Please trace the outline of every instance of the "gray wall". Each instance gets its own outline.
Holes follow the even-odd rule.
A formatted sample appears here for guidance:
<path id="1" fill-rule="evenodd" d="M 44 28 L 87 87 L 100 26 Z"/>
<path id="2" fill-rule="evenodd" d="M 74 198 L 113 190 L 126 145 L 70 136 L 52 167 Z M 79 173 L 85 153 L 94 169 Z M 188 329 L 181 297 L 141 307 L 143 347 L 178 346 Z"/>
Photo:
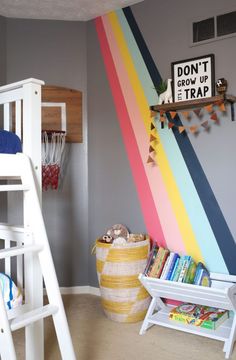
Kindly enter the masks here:
<path id="1" fill-rule="evenodd" d="M 0 85 L 2 85 L 6 83 L 6 21 L 5 17 L 1 16 L 0 17 Z"/>
<path id="2" fill-rule="evenodd" d="M 123 142 L 119 125 L 114 106 L 113 100 L 107 79 L 96 33 L 94 23 L 90 22 L 88 25 L 88 117 L 88 157 L 89 201 L 89 239 L 91 245 L 97 238 L 105 233 L 112 225 L 121 223 L 125 225 L 133 232 L 146 232 L 135 187 Z M 95 260 L 92 256 L 89 261 L 89 283 L 92 285 L 97 285 L 97 280 L 95 268 Z"/>
<path id="3" fill-rule="evenodd" d="M 103 63 L 93 23 L 88 23 L 88 78 L 89 144 L 88 148 L 89 170 L 89 236 L 90 242 L 112 224 L 118 222 L 124 223 L 134 231 L 146 231 L 143 221 L 138 200 L 125 151 Z M 177 2 L 169 0 L 147 0 L 131 7 L 142 33 L 162 77 L 166 79 L 171 77 L 171 62 L 211 53 L 215 53 L 216 69 L 215 68 L 216 78 L 225 77 L 229 83 L 228 93 L 236 94 L 236 74 L 235 69 L 236 47 L 236 36 L 220 41 L 212 42 L 201 46 L 189 47 L 189 25 L 192 18 L 200 16 L 210 15 L 214 12 L 235 10 L 235 0 L 224 1 L 218 0 L 201 0 L 197 1 L 181 0 Z M 231 122 L 228 110 L 227 115 L 221 119 L 218 125 L 212 124 L 210 132 L 202 132 L 198 136 L 190 135 L 189 137 L 217 199 L 234 238 L 236 238 L 236 229 L 235 214 L 236 192 L 234 185 L 236 181 L 235 159 L 236 147 L 236 122 Z M 89 275 L 90 283 L 94 284 L 96 280 L 93 259 L 91 259 L 89 266 L 90 271 Z"/>
<path id="4" fill-rule="evenodd" d="M 183 0 L 176 2 L 169 0 L 148 0 L 133 7 L 133 12 L 160 73 L 164 79 L 171 77 L 171 62 L 186 59 L 211 53 L 215 54 L 215 75 L 216 79 L 223 77 L 228 80 L 228 93 L 236 96 L 236 73 L 235 69 L 236 47 L 236 37 L 232 37 L 222 40 L 212 42 L 203 45 L 191 47 L 189 46 L 190 32 L 189 25 L 193 19 L 204 18 L 204 16 L 211 16 L 218 13 L 222 13 L 236 10 L 235 0 L 228 0 L 223 2 L 220 0 L 202 0 L 194 1 Z M 236 181 L 236 172 L 235 163 L 236 143 L 235 139 L 236 133 L 236 122 L 230 121 L 230 109 L 228 109 L 226 116 L 221 117 L 219 125 L 212 125 L 209 132 L 202 131 L 198 136 L 189 136 L 189 137 L 220 206 L 230 229 L 236 240 L 235 203 L 236 205 L 236 189 L 233 185 Z M 193 123 L 199 121 L 194 118 Z"/>
<path id="5" fill-rule="evenodd" d="M 62 286 L 83 285 L 88 285 L 88 218 L 87 213 L 88 209 L 87 170 L 87 109 L 86 48 L 86 23 L 73 22 L 29 20 L 7 19 L 7 83 L 9 83 L 31 77 L 44 80 L 46 84 L 59 85 L 83 91 L 83 126 L 84 140 L 82 144 L 67 145 L 67 159 L 64 179 L 62 188 L 58 191 L 48 191 L 43 194 L 43 212 L 60 285 Z"/>
<path id="6" fill-rule="evenodd" d="M 68 161 L 63 186 L 59 192 L 47 192 L 43 198 L 43 209 L 53 254 L 61 286 L 80 285 L 97 285 L 95 266 L 95 257 L 90 255 L 90 248 L 95 239 L 105 232 L 107 228 L 116 223 L 123 223 L 132 231 L 145 232 L 145 228 L 139 202 L 122 138 L 98 43 L 94 22 L 83 23 L 73 22 L 7 19 L 7 64 L 6 79 L 7 83 L 29 77 L 41 78 L 48 84 L 60 85 L 82 90 L 84 95 L 83 118 L 84 143 L 68 146 Z M 236 95 L 236 73 L 234 69 L 236 52 L 236 37 L 196 47 L 189 47 L 189 22 L 192 18 L 222 10 L 235 10 L 235 0 L 228 0 L 223 3 L 219 0 L 213 0 L 193 2 L 182 0 L 175 2 L 168 0 L 146 0 L 145 2 L 134 5 L 132 9 L 152 55 L 163 78 L 168 78 L 171 74 L 171 62 L 215 52 L 216 64 L 216 78 L 225 77 L 229 82 L 229 92 Z M 212 126 L 209 133 L 202 132 L 198 137 L 191 136 L 190 139 L 210 183 L 232 233 L 236 237 L 236 224 L 234 220 L 236 193 L 234 185 L 236 181 L 235 160 L 236 143 L 234 139 L 236 122 L 233 124 L 227 116 L 216 127 Z M 0 18 L 0 28 L 4 23 L 4 19 Z M 5 38 L 0 36 L 0 47 Z M 88 117 L 86 110 L 88 92 Z M 88 126 L 88 148 L 87 145 L 87 124 Z"/>
<path id="7" fill-rule="evenodd" d="M 0 85 L 2 85 L 6 83 L 6 20 L 4 17 L 0 16 Z M 7 216 L 5 206 L 1 206 L 0 209 L 0 222 L 4 222 L 7 220 Z M 0 193 L 0 204 L 6 203 L 6 194 L 4 193 Z M 0 108 L 0 129 L 2 125 L 2 105 Z"/>

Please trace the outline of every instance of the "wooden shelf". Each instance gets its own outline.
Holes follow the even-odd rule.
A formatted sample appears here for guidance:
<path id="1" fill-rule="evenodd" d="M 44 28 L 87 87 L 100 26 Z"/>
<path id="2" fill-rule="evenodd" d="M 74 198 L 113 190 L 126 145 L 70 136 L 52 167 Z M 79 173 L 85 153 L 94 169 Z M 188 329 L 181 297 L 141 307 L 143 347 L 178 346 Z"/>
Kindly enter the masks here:
<path id="1" fill-rule="evenodd" d="M 175 111 L 193 108 L 199 107 L 203 107 L 208 105 L 222 101 L 226 101 L 227 102 L 232 103 L 236 102 L 236 98 L 235 96 L 227 95 L 218 95 L 216 96 L 205 98 L 186 101 L 177 102 L 150 106 L 151 111 L 158 111 L 156 112 L 162 111 L 166 112 L 171 111 Z"/>

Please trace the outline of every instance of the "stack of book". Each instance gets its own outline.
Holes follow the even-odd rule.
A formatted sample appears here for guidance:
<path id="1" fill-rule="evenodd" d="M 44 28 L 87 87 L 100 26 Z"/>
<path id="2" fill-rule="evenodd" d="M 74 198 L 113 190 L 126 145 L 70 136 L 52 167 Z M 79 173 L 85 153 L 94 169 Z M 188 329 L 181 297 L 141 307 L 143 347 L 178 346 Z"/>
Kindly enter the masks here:
<path id="1" fill-rule="evenodd" d="M 144 271 L 144 275 L 147 276 L 167 280 L 205 286 L 211 286 L 210 275 L 204 264 L 200 262 L 197 264 L 191 256 L 185 255 L 180 256 L 178 253 L 174 252 L 162 247 L 158 247 L 158 246 L 155 242 L 150 253 L 146 267 Z"/>
<path id="2" fill-rule="evenodd" d="M 185 303 L 183 303 L 177 307 L 172 309 L 169 314 L 169 318 L 183 323 L 201 327 L 214 330 L 221 324 L 229 317 L 229 313 L 227 310 L 219 309 L 212 307 L 205 306 Z"/>

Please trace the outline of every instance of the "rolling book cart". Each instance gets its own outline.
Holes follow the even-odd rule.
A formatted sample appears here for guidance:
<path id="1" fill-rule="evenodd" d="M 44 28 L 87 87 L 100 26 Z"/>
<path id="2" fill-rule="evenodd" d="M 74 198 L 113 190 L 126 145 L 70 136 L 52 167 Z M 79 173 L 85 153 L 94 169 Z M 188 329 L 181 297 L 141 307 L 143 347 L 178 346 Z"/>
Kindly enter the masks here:
<path id="1" fill-rule="evenodd" d="M 139 275 L 139 279 L 143 285 L 152 297 L 152 300 L 140 330 L 140 335 L 143 335 L 147 329 L 154 325 L 158 325 L 214 339 L 219 340 L 224 342 L 223 350 L 225 353 L 225 358 L 228 359 L 231 355 L 236 337 L 236 276 L 211 273 L 211 277 L 212 283 L 211 287 L 206 287 L 184 283 L 162 280 L 155 278 L 147 277 L 142 274 Z M 192 325 L 185 324 L 169 319 L 169 313 L 173 306 L 165 304 L 161 298 L 165 298 L 184 302 L 215 307 L 230 311 L 230 317 L 215 330 L 211 330 Z"/>

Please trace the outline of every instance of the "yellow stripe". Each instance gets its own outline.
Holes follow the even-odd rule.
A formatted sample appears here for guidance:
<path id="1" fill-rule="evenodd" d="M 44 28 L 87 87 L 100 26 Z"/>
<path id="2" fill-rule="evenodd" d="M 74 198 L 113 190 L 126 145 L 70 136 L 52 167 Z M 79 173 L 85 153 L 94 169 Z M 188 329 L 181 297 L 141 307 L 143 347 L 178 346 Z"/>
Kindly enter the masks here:
<path id="1" fill-rule="evenodd" d="M 189 255 L 193 255 L 196 261 L 203 261 L 202 255 L 194 234 L 188 215 L 183 203 L 177 186 L 162 144 L 158 132 L 157 133 L 157 140 L 158 140 L 154 146 L 157 153 L 158 165 L 160 169 L 173 209 L 182 237 L 186 251 Z M 111 25 L 125 66 L 134 92 L 139 110 L 142 116 L 147 133 L 150 135 L 150 124 L 151 120 L 149 106 L 140 82 L 127 46 L 116 14 L 113 12 L 106 15 Z"/>
<path id="2" fill-rule="evenodd" d="M 143 300 L 151 296 L 149 294 L 144 287 L 141 287 L 137 295 L 136 300 L 138 301 Z"/>
<path id="3" fill-rule="evenodd" d="M 118 289 L 135 288 L 140 287 L 141 285 L 137 275 L 129 276 L 123 276 L 117 275 L 119 276 L 114 276 L 106 275 L 102 274 L 101 277 L 100 282 L 100 286 L 114 289 Z"/>
<path id="4" fill-rule="evenodd" d="M 106 262 L 97 259 L 96 262 L 96 268 L 98 273 L 101 273 L 103 271 L 104 263 Z"/>
<path id="5" fill-rule="evenodd" d="M 142 246 L 144 247 L 132 248 L 126 248 L 122 249 L 112 248 L 110 249 L 106 259 L 106 261 L 111 262 L 127 262 L 141 260 L 147 259 L 149 248 L 148 246 Z"/>
<path id="6" fill-rule="evenodd" d="M 124 322 L 129 323 L 133 322 L 137 322 L 143 320 L 146 314 L 147 310 L 143 310 L 145 311 L 138 312 L 133 314 L 131 314 L 126 318 Z"/>
<path id="7" fill-rule="evenodd" d="M 106 311 L 107 311 L 119 314 L 127 314 L 131 311 L 132 307 L 134 304 L 134 302 L 116 302 L 103 299 L 102 300 L 102 305 Z"/>

